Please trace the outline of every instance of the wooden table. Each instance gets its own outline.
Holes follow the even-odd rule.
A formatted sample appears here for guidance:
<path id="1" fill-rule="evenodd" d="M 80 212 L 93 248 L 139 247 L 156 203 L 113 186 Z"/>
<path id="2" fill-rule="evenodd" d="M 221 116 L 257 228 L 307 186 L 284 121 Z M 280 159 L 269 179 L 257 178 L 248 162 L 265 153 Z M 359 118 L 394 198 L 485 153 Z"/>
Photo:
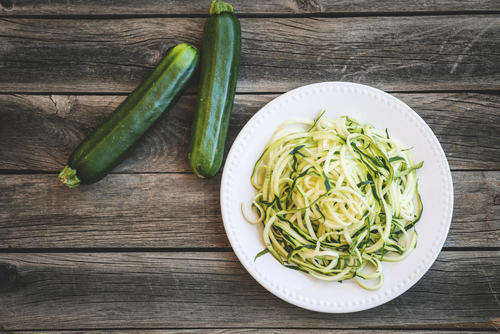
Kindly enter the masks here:
<path id="1" fill-rule="evenodd" d="M 313 82 L 340 80 L 363 83 L 391 92 L 416 110 L 436 133 L 447 155 L 454 179 L 455 207 L 450 233 L 444 248 L 431 270 L 408 292 L 381 307 L 355 314 L 323 314 L 301 310 L 274 297 L 249 276 L 234 255 L 224 233 L 219 206 L 219 176 L 209 180 L 198 179 L 190 170 L 186 160 L 196 85 L 192 84 L 174 109 L 162 120 L 124 163 L 98 184 L 69 191 L 57 181 L 57 174 L 76 145 L 126 97 L 152 69 L 169 47 L 184 40 L 199 46 L 209 1 L 168 0 L 68 1 L 0 0 L 0 331 L 86 330 L 131 332 L 164 329 L 163 333 L 249 333 L 305 333 L 360 332 L 366 330 L 431 332 L 445 330 L 498 330 L 500 323 L 500 7 L 498 0 L 395 1 L 284 0 L 232 1 L 241 19 L 243 43 L 240 77 L 227 147 L 245 123 L 263 105 L 284 91 Z"/>

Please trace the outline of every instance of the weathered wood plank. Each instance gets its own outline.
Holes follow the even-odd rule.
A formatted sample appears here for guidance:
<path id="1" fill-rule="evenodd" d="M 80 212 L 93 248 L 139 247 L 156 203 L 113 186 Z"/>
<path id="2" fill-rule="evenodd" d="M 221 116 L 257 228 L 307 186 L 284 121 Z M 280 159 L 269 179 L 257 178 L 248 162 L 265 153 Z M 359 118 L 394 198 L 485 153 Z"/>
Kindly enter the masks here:
<path id="1" fill-rule="evenodd" d="M 66 162 L 72 151 L 84 137 L 123 101 L 123 96 L 0 95 L 0 169 L 23 170 L 59 171 Z M 495 139 L 500 131 L 500 96 L 496 95 L 468 93 L 452 93 L 426 94 L 394 94 L 414 108 L 433 129 L 444 148 L 452 169 L 500 169 L 500 142 Z M 128 159 L 115 170 L 121 172 L 186 172 L 190 171 L 187 161 L 192 114 L 195 104 L 195 96 L 183 96 L 169 115 L 165 116 Z M 237 134 L 252 115 L 277 95 L 237 95 L 230 125 L 227 149 L 230 147 Z"/>
<path id="2" fill-rule="evenodd" d="M 359 82 L 394 91 L 439 90 L 500 90 L 500 53 L 500 15 L 480 16 L 423 16 L 401 17 L 321 18 L 247 18 L 241 20 L 243 41 L 240 77 L 237 90 L 241 92 L 280 92 L 313 82 L 338 80 Z M 0 91 L 19 92 L 131 92 L 158 62 L 162 54 L 175 43 L 186 41 L 199 46 L 204 18 L 162 18 L 74 20 L 26 19 L 2 18 L 0 23 Z"/>
<path id="3" fill-rule="evenodd" d="M 465 2 L 458 0 L 445 0 L 407 1 L 385 0 L 381 1 L 357 0 L 352 1 L 342 0 L 262 0 L 258 1 L 232 0 L 231 3 L 239 14 L 251 14 L 255 15 L 262 14 L 270 15 L 275 14 L 306 14 L 317 13 L 326 14 L 353 13 L 424 12 L 422 13 L 465 11 L 471 12 L 478 11 L 499 11 L 500 7 L 495 0 L 473 0 Z M 143 1 L 123 0 L 110 2 L 103 0 L 96 0 L 89 2 L 59 0 L 45 1 L 37 1 L 3 0 L 0 4 L 0 15 L 6 16 L 23 15 L 113 15 L 160 15 L 207 14 L 209 1 L 195 1 L 171 0 L 167 1 L 151 0 Z"/>
<path id="4" fill-rule="evenodd" d="M 250 325 L 255 328 L 270 327 L 306 328 L 407 327 L 457 328 L 464 327 L 492 330 L 500 322 L 500 282 L 497 278 L 500 274 L 499 251 L 477 252 L 442 252 L 431 270 L 411 289 L 393 301 L 377 308 L 356 314 L 364 321 L 353 321 L 353 314 L 327 314 L 305 311 L 280 300 L 265 290 L 252 279 L 232 253 L 110 253 L 68 254 L 0 254 L 0 322 L 5 330 L 31 328 L 47 329 L 54 328 L 123 328 L 145 327 L 177 328 L 244 327 Z"/>
<path id="5" fill-rule="evenodd" d="M 2 248 L 71 248 L 114 247 L 118 248 L 137 247 L 199 248 L 210 247 L 229 247 L 221 220 L 219 198 L 219 178 L 202 180 L 191 174 L 114 174 L 93 185 L 71 191 L 58 182 L 56 175 L 2 175 L 0 185 L 0 244 Z M 462 247 L 500 247 L 500 208 L 498 197 L 500 190 L 500 172 L 454 172 L 455 209 L 451 229 L 445 246 Z"/>
<path id="6" fill-rule="evenodd" d="M 303 334 L 305 329 L 267 329 L 263 328 L 259 329 L 249 328 L 234 328 L 226 329 L 222 328 L 206 329 L 201 329 L 163 329 L 159 330 L 153 329 L 137 329 L 133 330 L 129 329 L 97 330 L 66 330 L 60 331 L 56 330 L 46 331 L 16 331 L 16 334 L 139 334 L 143 333 L 154 334 Z M 396 330 L 387 329 L 383 330 L 370 330 L 370 333 L 377 334 L 397 333 L 400 334 L 463 334 L 465 331 L 445 330 L 404 330 L 398 329 Z M 359 334 L 366 333 L 366 330 L 348 329 L 307 329 L 307 334 Z M 473 334 L 491 334 L 491 331 L 485 330 L 474 330 Z"/>
<path id="7" fill-rule="evenodd" d="M 219 188 L 220 178 L 201 180 L 193 174 L 148 174 L 135 174 L 131 175 L 113 175 L 94 185 L 83 187 L 74 192 L 61 185 L 56 175 L 3 175 L 0 184 L 0 244 L 4 247 L 100 247 L 106 245 L 113 247 L 204 247 L 228 246 L 220 217 Z"/>

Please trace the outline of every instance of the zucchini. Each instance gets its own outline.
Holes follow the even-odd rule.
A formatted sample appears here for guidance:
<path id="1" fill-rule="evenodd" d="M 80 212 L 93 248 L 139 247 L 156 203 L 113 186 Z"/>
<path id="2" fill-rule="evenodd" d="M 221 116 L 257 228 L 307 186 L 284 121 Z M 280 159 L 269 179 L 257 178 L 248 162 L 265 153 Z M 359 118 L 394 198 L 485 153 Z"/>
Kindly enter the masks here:
<path id="1" fill-rule="evenodd" d="M 213 1 L 210 8 L 210 15 L 205 24 L 202 42 L 201 69 L 200 80 L 197 101 L 194 117 L 188 159 L 191 167 L 196 174 L 201 177 L 212 177 L 217 174 L 222 164 L 225 143 L 234 97 L 239 68 L 241 48 L 241 30 L 239 20 L 234 14 L 232 6 L 221 1 Z"/>
<path id="2" fill-rule="evenodd" d="M 168 107 L 172 106 L 191 77 L 197 66 L 199 57 L 197 49 L 185 42 L 170 49 L 155 69 L 141 84 L 103 123 L 81 142 L 71 155 L 67 164 L 59 175 L 60 180 L 70 188 L 74 188 L 82 184 L 91 184 L 101 179 L 124 159 L 139 140 L 164 112 Z"/>
<path id="3" fill-rule="evenodd" d="M 343 115 L 335 120 L 326 119 L 323 110 L 314 120 L 287 122 L 278 128 L 254 166 L 251 181 L 257 193 L 250 205 L 257 216 L 249 218 L 242 206 L 242 216 L 251 223 L 263 225 L 262 236 L 265 250 L 257 254 L 256 258 L 268 252 L 276 258 L 282 265 L 306 272 L 317 278 L 328 281 L 341 281 L 354 278 L 361 287 L 372 290 L 380 288 L 383 283 L 382 261 L 403 261 L 417 245 L 417 233 L 411 230 L 421 217 L 423 208 L 418 190 L 416 171 L 423 163 L 414 164 L 410 152 L 401 150 L 402 144 L 390 138 L 388 134 Z"/>

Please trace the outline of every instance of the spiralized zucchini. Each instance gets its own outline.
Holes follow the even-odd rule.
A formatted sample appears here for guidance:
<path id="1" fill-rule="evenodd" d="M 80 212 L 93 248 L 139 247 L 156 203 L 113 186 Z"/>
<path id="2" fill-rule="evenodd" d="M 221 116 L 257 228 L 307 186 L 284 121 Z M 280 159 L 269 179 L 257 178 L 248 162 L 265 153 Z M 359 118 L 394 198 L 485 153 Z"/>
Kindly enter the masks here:
<path id="1" fill-rule="evenodd" d="M 423 207 L 417 188 L 416 170 L 422 166 L 423 162 L 415 164 L 408 150 L 390 137 L 388 131 L 382 132 L 369 125 L 365 125 L 346 115 L 331 121 L 323 116 L 324 110 L 312 122 L 295 120 L 284 123 L 277 129 L 259 160 L 255 164 L 251 181 L 257 192 L 252 204 L 258 217 L 255 221 L 247 217 L 242 203 L 242 213 L 249 222 L 263 225 L 263 239 L 266 247 L 256 258 L 268 252 L 286 267 L 306 272 L 319 279 L 330 281 L 341 281 L 355 277 L 357 282 L 366 289 L 378 289 L 383 283 L 382 261 L 401 261 L 416 247 L 417 233 L 410 230 L 421 217 Z"/>

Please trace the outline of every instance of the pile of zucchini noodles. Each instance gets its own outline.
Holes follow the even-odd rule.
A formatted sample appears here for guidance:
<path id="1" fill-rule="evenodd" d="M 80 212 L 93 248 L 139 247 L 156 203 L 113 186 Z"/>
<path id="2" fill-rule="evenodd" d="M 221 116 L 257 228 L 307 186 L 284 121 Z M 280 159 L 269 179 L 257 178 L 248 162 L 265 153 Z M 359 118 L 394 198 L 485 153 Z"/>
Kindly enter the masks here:
<path id="1" fill-rule="evenodd" d="M 306 272 L 319 279 L 330 281 L 341 281 L 355 277 L 357 282 L 364 288 L 374 290 L 383 285 L 382 261 L 401 261 L 416 247 L 417 231 L 409 231 L 421 217 L 423 207 L 417 188 L 416 170 L 422 166 L 423 162 L 415 164 L 408 150 L 403 148 L 400 143 L 390 138 L 388 131 L 380 131 L 369 125 L 364 125 L 351 117 L 343 116 L 333 120 L 325 119 L 323 110 L 313 121 L 292 120 L 281 125 L 276 131 L 254 168 L 251 181 L 258 193 L 251 204 L 259 218 L 252 220 L 246 214 L 242 203 L 242 213 L 247 221 L 257 224 L 263 224 L 263 239 L 266 247 L 256 258 L 269 252 L 284 266 Z"/>

